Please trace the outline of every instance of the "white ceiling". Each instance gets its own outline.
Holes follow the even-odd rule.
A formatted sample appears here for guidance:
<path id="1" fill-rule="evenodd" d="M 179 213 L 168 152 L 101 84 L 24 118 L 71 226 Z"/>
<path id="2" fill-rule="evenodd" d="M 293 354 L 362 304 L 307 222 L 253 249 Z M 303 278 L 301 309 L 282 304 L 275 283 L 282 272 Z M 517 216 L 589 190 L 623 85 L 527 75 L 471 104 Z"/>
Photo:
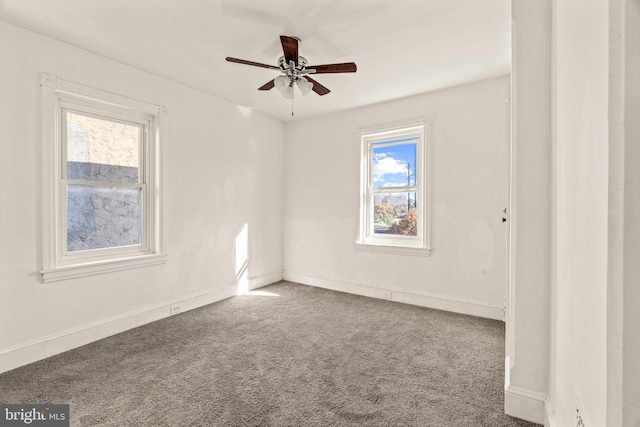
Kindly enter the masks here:
<path id="1" fill-rule="evenodd" d="M 321 97 L 312 92 L 305 97 L 298 93 L 294 101 L 295 119 L 389 100 L 510 73 L 510 0 L 154 0 L 0 0 L 0 20 L 10 23 L 156 74 L 283 121 L 291 120 L 291 101 L 283 98 L 276 89 L 266 92 L 256 89 L 278 75 L 277 71 L 226 62 L 228 56 L 274 65 L 282 54 L 278 35 L 296 36 L 302 39 L 299 52 L 312 64 L 355 62 L 359 68 L 356 73 L 315 75 L 315 79 L 330 89 L 332 93 Z"/>

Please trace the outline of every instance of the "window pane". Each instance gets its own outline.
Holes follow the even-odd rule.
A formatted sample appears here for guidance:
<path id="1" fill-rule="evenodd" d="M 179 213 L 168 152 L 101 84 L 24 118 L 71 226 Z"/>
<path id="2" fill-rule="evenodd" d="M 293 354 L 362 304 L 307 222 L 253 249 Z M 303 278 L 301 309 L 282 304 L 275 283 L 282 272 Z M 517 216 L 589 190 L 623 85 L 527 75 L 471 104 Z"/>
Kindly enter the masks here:
<path id="1" fill-rule="evenodd" d="M 67 252 L 73 251 L 139 245 L 142 241 L 142 190 L 138 188 L 97 187 L 78 185 L 67 185 Z"/>
<path id="2" fill-rule="evenodd" d="M 416 192 L 409 193 L 377 193 L 373 195 L 373 221 L 375 234 L 389 234 L 413 236 L 417 236 L 416 205 Z"/>
<path id="3" fill-rule="evenodd" d="M 372 173 L 373 187 L 384 187 L 395 186 L 416 185 L 416 158 L 417 140 L 413 137 L 405 144 L 379 147 L 373 146 Z"/>
<path id="4" fill-rule="evenodd" d="M 83 115 L 67 111 L 66 115 L 67 133 L 66 138 L 67 160 L 67 178 L 107 182 L 137 183 L 139 179 L 139 149 L 141 130 L 141 126 L 122 123 Z"/>

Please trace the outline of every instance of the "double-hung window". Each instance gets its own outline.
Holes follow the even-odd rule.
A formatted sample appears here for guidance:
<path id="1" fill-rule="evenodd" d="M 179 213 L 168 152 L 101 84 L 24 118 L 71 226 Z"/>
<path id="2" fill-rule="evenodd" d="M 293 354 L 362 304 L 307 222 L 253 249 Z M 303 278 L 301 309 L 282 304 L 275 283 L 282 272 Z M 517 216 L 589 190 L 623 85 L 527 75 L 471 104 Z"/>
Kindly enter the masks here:
<path id="1" fill-rule="evenodd" d="M 52 281 L 142 266 L 164 262 L 162 228 L 162 171 L 160 145 L 163 108 L 60 80 L 53 76 L 43 74 L 41 82 L 43 97 L 43 133 L 44 259 L 42 272 L 44 281 Z"/>
<path id="2" fill-rule="evenodd" d="M 419 255 L 427 255 L 431 252 L 429 246 L 428 183 L 428 147 L 425 138 L 427 123 L 426 119 L 392 127 L 363 130 L 360 133 L 360 160 L 361 170 L 359 231 L 356 243 L 358 248 L 363 249 Z"/>

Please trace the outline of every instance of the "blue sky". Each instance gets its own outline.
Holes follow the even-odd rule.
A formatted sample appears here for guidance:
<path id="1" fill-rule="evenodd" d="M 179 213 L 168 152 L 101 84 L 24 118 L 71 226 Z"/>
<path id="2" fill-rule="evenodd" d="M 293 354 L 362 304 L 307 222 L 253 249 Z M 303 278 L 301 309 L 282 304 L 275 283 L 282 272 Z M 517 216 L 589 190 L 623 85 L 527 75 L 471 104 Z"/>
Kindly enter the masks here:
<path id="1" fill-rule="evenodd" d="M 407 185 L 407 167 L 410 163 L 411 173 L 411 185 L 415 185 L 416 144 L 414 143 L 386 147 L 373 147 L 373 174 L 374 186 L 381 187 Z"/>

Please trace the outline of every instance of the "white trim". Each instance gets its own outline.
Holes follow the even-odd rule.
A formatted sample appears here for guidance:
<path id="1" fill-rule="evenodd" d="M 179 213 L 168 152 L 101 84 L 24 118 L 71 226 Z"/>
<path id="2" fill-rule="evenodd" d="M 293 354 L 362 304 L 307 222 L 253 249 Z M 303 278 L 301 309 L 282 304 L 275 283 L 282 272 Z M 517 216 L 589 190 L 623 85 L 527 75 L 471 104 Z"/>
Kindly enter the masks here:
<path id="1" fill-rule="evenodd" d="M 354 248 L 359 251 L 387 253 L 416 256 L 430 256 L 432 252 L 432 248 L 428 247 L 418 247 L 398 246 L 387 244 L 374 244 L 370 243 L 354 242 Z"/>
<path id="2" fill-rule="evenodd" d="M 48 90 L 41 90 L 42 101 L 41 108 L 41 126 L 42 148 L 41 164 L 42 174 L 42 212 L 43 268 L 56 265 L 57 241 L 55 234 L 56 226 L 56 213 L 58 209 L 57 184 L 57 176 L 59 176 L 59 166 L 55 159 L 59 157 L 56 141 L 56 135 L 60 132 L 55 91 L 56 77 L 42 73 L 41 78 L 41 86 Z"/>
<path id="3" fill-rule="evenodd" d="M 90 102 L 94 102 L 105 103 L 121 109 L 127 109 L 133 112 L 142 112 L 148 114 L 156 115 L 160 106 L 150 104 L 120 95 L 59 79 L 56 76 L 42 73 L 41 78 L 41 84 L 55 89 L 61 94 L 71 95 L 75 98 L 81 98 Z"/>
<path id="4" fill-rule="evenodd" d="M 72 265 L 71 266 L 54 268 L 45 270 L 41 270 L 42 278 L 45 283 L 88 276 L 135 268 L 148 266 L 166 263 L 167 254 L 151 254 L 106 261 Z"/>
<path id="5" fill-rule="evenodd" d="M 429 122 L 429 116 L 425 117 L 417 117 L 409 120 L 397 121 L 392 123 L 388 123 L 384 125 L 376 126 L 360 127 L 358 130 L 358 135 L 365 134 L 371 134 L 374 136 L 379 136 L 391 134 L 405 128 L 411 128 L 421 126 Z"/>
<path id="6" fill-rule="evenodd" d="M 266 286 L 283 280 L 283 274 L 282 270 L 277 272 L 274 272 L 260 275 L 249 278 L 249 284 L 248 288 L 251 290 L 257 289 Z"/>
<path id="7" fill-rule="evenodd" d="M 539 424 L 544 424 L 545 422 L 547 396 L 539 393 L 513 386 L 507 385 L 505 388 L 505 395 L 504 399 L 505 405 L 505 414 Z"/>
<path id="8" fill-rule="evenodd" d="M 180 303 L 181 312 L 201 307 L 236 295 L 236 284 L 230 284 L 221 288 L 181 298 L 177 300 L 102 320 L 37 339 L 0 352 L 0 373 L 8 371 L 87 344 L 170 316 L 170 306 Z"/>
<path id="9" fill-rule="evenodd" d="M 155 144 L 155 149 L 151 150 L 152 158 L 150 159 L 156 166 L 154 170 L 155 175 L 152 179 L 156 185 L 154 196 L 155 205 L 153 207 L 158 214 L 153 225 L 153 233 L 156 237 L 155 244 L 157 253 L 164 254 L 167 252 L 167 214 L 166 199 L 168 178 L 167 177 L 167 138 L 169 134 L 168 130 L 167 109 L 165 106 L 159 106 L 157 115 L 156 134 L 150 137 L 151 141 Z"/>
<path id="10" fill-rule="evenodd" d="M 43 204 L 42 231 L 43 239 L 42 276 L 44 282 L 55 281 L 157 264 L 166 262 L 165 195 L 166 178 L 164 174 L 166 162 L 164 153 L 166 130 L 166 109 L 162 106 L 154 105 L 58 79 L 53 75 L 42 73 L 40 79 L 42 98 L 42 196 Z M 144 228 L 141 244 L 128 247 L 108 248 L 96 250 L 67 252 L 64 231 L 66 227 L 66 196 L 62 189 L 70 182 L 63 173 L 64 144 L 61 129 L 61 115 L 67 108 L 85 114 L 134 123 L 143 129 L 140 160 L 141 182 L 124 186 L 128 188 L 141 188 L 143 196 Z M 104 183 L 91 183 L 91 186 L 100 186 Z M 108 186 L 123 186 L 116 183 Z"/>
<path id="11" fill-rule="evenodd" d="M 359 188 L 358 207 L 358 227 L 356 233 L 355 244 L 356 250 L 396 253 L 394 254 L 427 256 L 431 255 L 431 224 L 432 166 L 431 162 L 433 142 L 431 119 L 427 116 L 421 118 L 375 127 L 357 129 L 356 135 L 358 151 Z M 417 175 L 414 185 L 384 188 L 373 187 L 372 166 L 372 157 L 373 143 L 403 137 L 416 138 L 416 164 Z M 381 192 L 415 192 L 418 200 L 417 209 L 417 236 L 397 236 L 373 234 L 373 226 L 371 214 L 373 194 Z M 394 141 L 390 146 L 397 145 Z"/>
<path id="12" fill-rule="evenodd" d="M 392 287 L 380 286 L 380 285 L 311 275 L 285 270 L 283 275 L 284 280 L 307 285 L 348 293 L 382 299 L 392 300 L 397 302 L 453 312 L 497 320 L 503 320 L 504 314 L 504 307 L 496 306 L 481 302 L 416 291 L 407 291 Z"/>
<path id="13" fill-rule="evenodd" d="M 544 426 L 547 427 L 558 427 L 557 419 L 554 411 L 548 398 L 545 402 L 545 421 Z"/>

